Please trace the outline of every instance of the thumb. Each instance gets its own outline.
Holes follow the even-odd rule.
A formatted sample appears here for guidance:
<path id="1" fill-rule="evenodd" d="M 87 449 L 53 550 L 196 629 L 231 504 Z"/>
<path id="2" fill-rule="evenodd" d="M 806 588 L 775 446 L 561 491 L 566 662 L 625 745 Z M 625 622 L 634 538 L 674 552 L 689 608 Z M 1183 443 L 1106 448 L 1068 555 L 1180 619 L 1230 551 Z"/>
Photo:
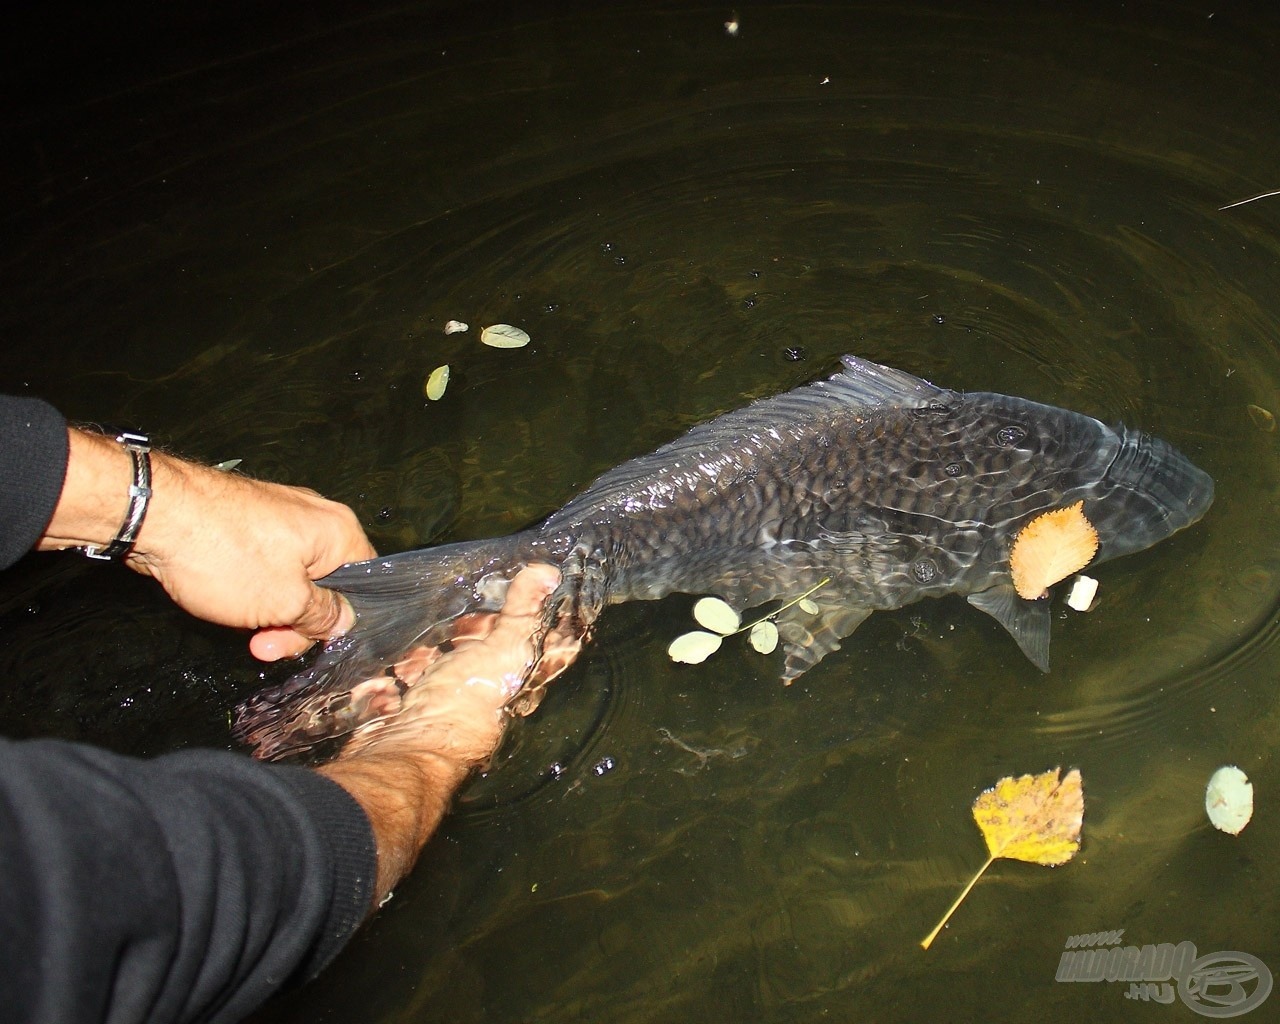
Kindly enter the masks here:
<path id="1" fill-rule="evenodd" d="M 249 640 L 250 652 L 261 661 L 274 661 L 302 654 L 317 640 L 343 634 L 355 623 L 354 610 L 344 598 L 335 592 L 312 585 L 312 599 L 296 623 L 291 626 L 275 626 L 258 629 Z"/>
<path id="2" fill-rule="evenodd" d="M 560 573 L 555 567 L 542 563 L 531 563 L 519 572 L 513 579 L 507 591 L 498 624 L 504 619 L 539 615 L 546 600 L 560 583 Z"/>
<path id="3" fill-rule="evenodd" d="M 313 640 L 326 639 L 344 632 L 354 624 L 355 616 L 350 604 L 337 592 L 311 584 L 310 600 L 302 613 L 292 625 L 294 631 Z"/>
<path id="4" fill-rule="evenodd" d="M 251 654 L 260 661 L 271 662 L 300 655 L 306 651 L 315 641 L 287 627 L 267 627 L 257 631 L 250 637 L 249 646 Z"/>

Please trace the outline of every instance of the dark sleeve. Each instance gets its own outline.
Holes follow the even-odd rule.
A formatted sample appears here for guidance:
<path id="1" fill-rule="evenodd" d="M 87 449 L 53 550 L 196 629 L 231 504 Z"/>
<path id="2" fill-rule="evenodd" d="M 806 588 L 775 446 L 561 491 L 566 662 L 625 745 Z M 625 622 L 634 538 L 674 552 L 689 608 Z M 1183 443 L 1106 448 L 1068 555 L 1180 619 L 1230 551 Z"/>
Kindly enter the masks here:
<path id="1" fill-rule="evenodd" d="M 104 1022 L 239 1021 L 278 989 L 310 978 L 334 956 L 361 922 L 372 900 L 376 862 L 373 834 L 361 807 L 340 786 L 307 769 L 264 765 L 243 756 L 219 751 L 184 751 L 147 762 L 61 741 L 0 742 L 0 998 L 4 1019 L 27 1022 Z"/>
<path id="2" fill-rule="evenodd" d="M 31 549 L 44 531 L 54 510 L 63 485 L 68 454 L 66 420 L 53 407 L 38 399 L 0 396 L 0 569 L 8 567 Z"/>

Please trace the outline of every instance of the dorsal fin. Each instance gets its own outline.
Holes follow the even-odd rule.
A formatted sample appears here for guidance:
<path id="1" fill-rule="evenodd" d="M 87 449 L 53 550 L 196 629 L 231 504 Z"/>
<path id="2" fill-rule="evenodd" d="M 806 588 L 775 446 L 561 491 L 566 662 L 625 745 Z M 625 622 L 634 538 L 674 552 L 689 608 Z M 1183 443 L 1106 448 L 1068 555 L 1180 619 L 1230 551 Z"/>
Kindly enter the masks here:
<path id="1" fill-rule="evenodd" d="M 686 472 L 705 476 L 727 467 L 739 457 L 769 446 L 787 434 L 796 436 L 837 411 L 922 408 L 949 393 L 909 373 L 849 355 L 842 356 L 843 370 L 828 379 L 805 385 L 783 394 L 761 400 L 700 425 L 648 455 L 628 461 L 597 478 L 588 489 L 546 520 L 544 529 L 559 529 L 582 521 L 645 483 L 658 483 L 658 474 L 667 479 Z"/>
<path id="2" fill-rule="evenodd" d="M 841 360 L 844 370 L 818 385 L 841 390 L 845 405 L 873 408 L 881 407 L 920 408 L 928 404 L 946 391 L 905 371 L 872 362 L 853 355 L 843 355 Z"/>

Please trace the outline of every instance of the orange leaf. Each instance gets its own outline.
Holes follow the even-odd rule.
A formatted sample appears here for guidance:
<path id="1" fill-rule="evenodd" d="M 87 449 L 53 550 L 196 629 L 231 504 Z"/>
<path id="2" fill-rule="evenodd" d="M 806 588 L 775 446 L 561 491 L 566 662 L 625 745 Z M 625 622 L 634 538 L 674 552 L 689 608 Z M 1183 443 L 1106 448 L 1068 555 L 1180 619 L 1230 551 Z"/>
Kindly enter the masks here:
<path id="1" fill-rule="evenodd" d="M 1002 778 L 996 785 L 980 794 L 973 804 L 973 814 L 987 844 L 989 857 L 948 910 L 940 922 L 921 944 L 926 950 L 991 863 L 998 858 L 1014 859 L 1050 866 L 1060 865 L 1070 860 L 1078 850 L 1084 810 L 1082 780 L 1079 770 L 1073 769 L 1064 777 L 1060 777 L 1060 768 L 1039 774 Z"/>
<path id="2" fill-rule="evenodd" d="M 1035 518 L 1016 535 L 1010 554 L 1010 571 L 1015 589 L 1021 598 L 1032 600 L 1043 597 L 1049 587 L 1083 568 L 1093 559 L 1099 545 L 1098 534 L 1083 512 L 1083 500 L 1071 506 L 1050 511 Z"/>

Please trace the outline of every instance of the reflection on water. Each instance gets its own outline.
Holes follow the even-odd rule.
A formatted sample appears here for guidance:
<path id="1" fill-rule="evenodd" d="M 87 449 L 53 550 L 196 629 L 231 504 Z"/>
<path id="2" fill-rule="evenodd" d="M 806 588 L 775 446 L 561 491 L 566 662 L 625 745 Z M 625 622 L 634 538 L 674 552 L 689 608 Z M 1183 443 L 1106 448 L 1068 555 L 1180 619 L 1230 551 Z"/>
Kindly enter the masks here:
<path id="1" fill-rule="evenodd" d="M 1056 984 L 1053 975 L 1067 935 L 1123 927 L 1128 940 L 1248 951 L 1279 971 L 1274 819 L 1277 646 L 1276 441 L 1248 407 L 1278 412 L 1280 198 L 1220 211 L 1223 204 L 1280 186 L 1273 76 L 1280 24 L 1270 15 L 1138 5 L 1092 16 L 1012 5 L 778 5 L 740 10 L 741 34 L 725 35 L 726 10 L 692 5 L 367 5 L 361 14 L 239 12 L 243 25 L 172 26 L 186 46 L 112 67 L 91 44 L 68 55 L 88 71 L 32 72 L 22 112 L 7 122 L 2 385 L 50 396 L 75 417 L 144 426 L 175 448 L 323 490 L 355 505 L 382 550 L 511 531 L 558 507 L 599 472 L 715 414 L 827 371 L 848 350 L 957 388 L 1007 392 L 1143 427 L 1176 444 L 1217 479 L 1217 502 L 1205 522 L 1152 550 L 1102 566 L 1098 609 L 1054 618 L 1054 672 L 1041 678 L 994 622 L 953 600 L 877 616 L 796 687 L 779 688 L 776 667 L 740 644 L 697 669 L 669 664 L 663 647 L 689 620 L 684 599 L 610 611 L 592 651 L 509 743 L 387 908 L 319 982 L 262 1012 L 260 1020 L 692 1020 L 932 1019 L 944 999 L 951 1019 L 1128 1020 L 1122 984 Z M 139 752 L 226 741 L 226 708 L 263 679 L 235 636 L 186 621 L 141 581 L 50 557 L 0 579 L 0 661 L 10 682 L 0 707 L 7 734 L 57 733 Z M 997 864 L 927 955 L 916 945 L 984 855 L 967 806 L 997 776 L 1080 766 L 1087 794 L 1083 852 L 1063 869 Z M 1238 840 L 1214 833 L 1202 819 L 1202 786 L 1220 763 L 1238 763 L 1254 778 L 1260 811 Z M 475 330 L 494 321 L 521 325 L 534 343 L 518 352 L 482 348 Z M 443 402 L 422 398 L 425 375 L 447 361 L 454 375 Z M 444 336 L 453 317 L 473 332 Z"/>

